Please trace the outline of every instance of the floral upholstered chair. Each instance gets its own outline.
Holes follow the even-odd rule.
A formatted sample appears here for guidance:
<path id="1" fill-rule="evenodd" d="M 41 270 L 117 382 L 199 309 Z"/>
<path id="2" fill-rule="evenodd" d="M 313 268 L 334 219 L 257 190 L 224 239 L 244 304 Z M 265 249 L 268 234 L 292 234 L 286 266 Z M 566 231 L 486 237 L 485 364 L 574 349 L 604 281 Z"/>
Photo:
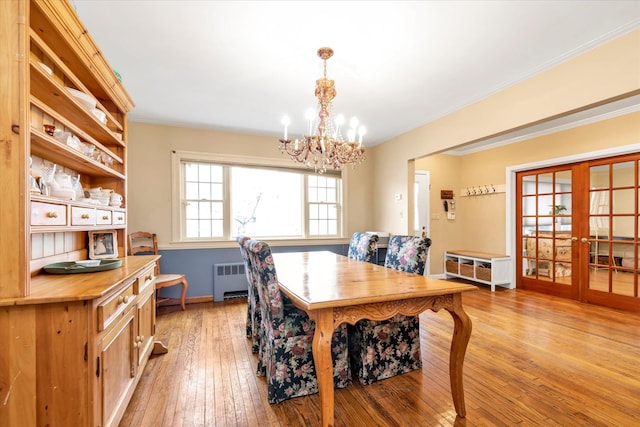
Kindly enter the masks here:
<path id="1" fill-rule="evenodd" d="M 358 260 L 360 261 L 373 262 L 377 248 L 377 243 L 379 239 L 378 234 L 373 234 L 356 232 L 352 236 L 349 246 L 348 253 L 348 258 Z"/>
<path id="2" fill-rule="evenodd" d="M 260 334 L 259 330 L 261 323 L 261 315 L 260 311 L 258 289 L 257 290 L 258 283 L 253 270 L 250 259 L 244 244 L 245 241 L 250 240 L 248 236 L 238 235 L 236 240 L 240 247 L 240 251 L 244 262 L 246 276 L 249 284 L 248 287 L 247 310 L 246 333 L 247 338 L 252 339 L 252 353 L 259 353 L 259 340 Z"/>
<path id="3" fill-rule="evenodd" d="M 268 402 L 277 403 L 295 397 L 317 393 L 318 386 L 312 352 L 312 346 L 315 324 L 305 312 L 295 307 L 289 299 L 280 292 L 276 271 L 270 248 L 267 243 L 255 240 L 248 240 L 243 243 L 248 251 L 253 268 L 259 284 L 258 288 L 262 320 L 262 334 L 260 344 L 258 375 L 267 375 Z M 334 387 L 343 388 L 350 384 L 351 376 L 348 354 L 348 336 L 346 324 L 342 324 L 334 332 L 331 343 L 334 372 Z"/>
<path id="4" fill-rule="evenodd" d="M 400 374 L 408 372 L 422 367 L 418 316 L 397 315 L 384 321 L 360 320 L 350 331 L 349 341 L 351 362 L 353 371 L 357 373 L 360 382 L 365 385 Z M 431 239 L 414 236 L 392 236 L 389 241 L 385 263 L 385 267 L 422 275 L 424 271 L 429 247 L 431 243 Z"/>

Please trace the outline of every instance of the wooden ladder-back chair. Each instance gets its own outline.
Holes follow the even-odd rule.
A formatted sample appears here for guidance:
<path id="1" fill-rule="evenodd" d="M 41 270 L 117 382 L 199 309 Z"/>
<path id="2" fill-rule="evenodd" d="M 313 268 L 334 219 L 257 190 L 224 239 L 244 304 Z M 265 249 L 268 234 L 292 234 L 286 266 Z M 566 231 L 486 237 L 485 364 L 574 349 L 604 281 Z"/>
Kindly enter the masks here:
<path id="1" fill-rule="evenodd" d="M 182 288 L 181 298 L 180 298 L 182 310 L 185 310 L 185 299 L 188 288 L 188 283 L 184 274 L 160 274 L 159 260 L 155 268 L 156 282 L 155 286 L 156 290 L 156 306 L 160 305 L 162 302 L 170 300 L 170 298 L 163 298 L 159 295 L 161 289 L 174 286 L 181 284 Z M 139 231 L 128 235 L 128 249 L 129 255 L 144 254 L 158 254 L 157 235 L 153 233 Z"/>

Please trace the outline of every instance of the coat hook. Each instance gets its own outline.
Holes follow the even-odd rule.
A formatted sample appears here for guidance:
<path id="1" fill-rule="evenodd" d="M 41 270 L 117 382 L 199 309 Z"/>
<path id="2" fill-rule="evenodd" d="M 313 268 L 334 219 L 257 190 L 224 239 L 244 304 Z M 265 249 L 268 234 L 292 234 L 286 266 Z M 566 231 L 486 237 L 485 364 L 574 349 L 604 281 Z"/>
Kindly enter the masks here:
<path id="1" fill-rule="evenodd" d="M 496 190 L 493 184 L 491 184 L 491 187 L 494 194 L 496 191 Z"/>

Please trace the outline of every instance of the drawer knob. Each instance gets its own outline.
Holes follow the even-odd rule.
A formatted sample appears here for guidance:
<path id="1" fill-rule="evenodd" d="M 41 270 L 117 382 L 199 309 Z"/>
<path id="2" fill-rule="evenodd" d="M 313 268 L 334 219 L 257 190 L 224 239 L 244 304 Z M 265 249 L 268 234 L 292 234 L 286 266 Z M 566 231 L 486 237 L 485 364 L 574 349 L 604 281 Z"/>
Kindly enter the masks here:
<path id="1" fill-rule="evenodd" d="M 51 212 L 47 212 L 46 215 L 49 218 L 56 218 L 58 217 L 58 213 L 54 211 L 49 211 Z"/>
<path id="2" fill-rule="evenodd" d="M 88 214 L 82 214 L 81 217 L 83 219 L 89 219 L 90 215 Z"/>
<path id="3" fill-rule="evenodd" d="M 123 218 L 125 217 L 119 216 L 118 215 L 117 220 L 121 221 L 125 219 Z"/>
<path id="4" fill-rule="evenodd" d="M 105 214 L 102 218 L 102 220 L 107 220 L 110 218 L 106 215 Z"/>
<path id="5" fill-rule="evenodd" d="M 127 295 L 123 297 L 123 301 L 125 304 L 128 303 L 129 299 L 129 296 Z"/>

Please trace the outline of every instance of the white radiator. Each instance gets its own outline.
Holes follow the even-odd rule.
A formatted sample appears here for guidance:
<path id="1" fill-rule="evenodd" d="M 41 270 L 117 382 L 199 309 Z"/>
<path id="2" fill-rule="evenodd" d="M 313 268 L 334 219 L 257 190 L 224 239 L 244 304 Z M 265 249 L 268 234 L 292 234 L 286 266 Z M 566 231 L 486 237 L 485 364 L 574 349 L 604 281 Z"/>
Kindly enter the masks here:
<path id="1" fill-rule="evenodd" d="M 234 298 L 247 296 L 248 288 L 248 282 L 246 276 L 244 263 L 227 263 L 223 264 L 213 264 L 214 274 L 213 280 L 214 302 L 222 301 L 226 298 Z"/>

